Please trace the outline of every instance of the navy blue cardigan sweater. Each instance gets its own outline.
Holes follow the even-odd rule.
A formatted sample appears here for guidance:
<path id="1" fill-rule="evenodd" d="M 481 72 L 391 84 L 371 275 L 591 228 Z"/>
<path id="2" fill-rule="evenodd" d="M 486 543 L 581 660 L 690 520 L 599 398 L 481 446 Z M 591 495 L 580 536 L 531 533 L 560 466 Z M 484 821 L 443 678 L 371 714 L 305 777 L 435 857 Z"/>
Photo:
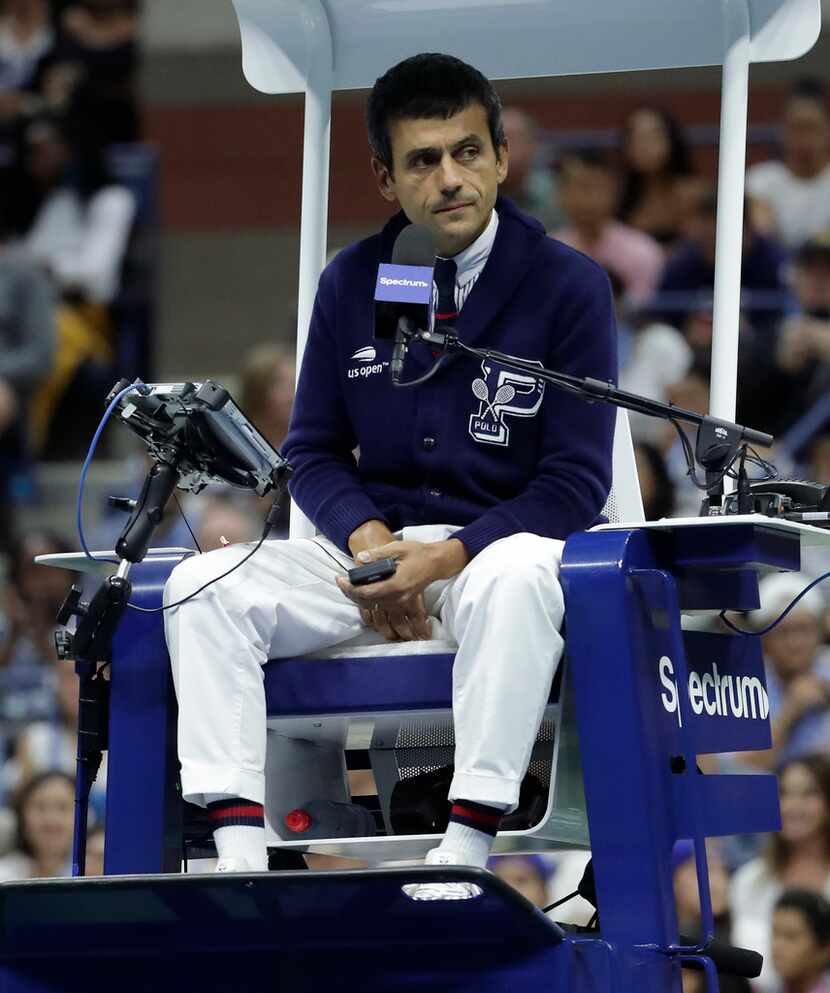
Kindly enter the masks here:
<path id="1" fill-rule="evenodd" d="M 494 540 L 522 531 L 561 539 L 596 522 L 610 488 L 614 409 L 513 374 L 496 364 L 454 355 L 428 384 L 405 390 L 393 388 L 388 375 L 392 343 L 373 340 L 373 296 L 379 261 L 389 261 L 396 236 L 409 221 L 399 212 L 378 234 L 341 251 L 321 275 L 289 431 L 283 450 L 295 469 L 289 490 L 301 509 L 328 538 L 345 551 L 350 533 L 370 519 L 384 520 L 393 531 L 408 525 L 439 523 L 462 525 L 456 534 L 472 557 Z M 587 257 L 546 236 L 542 227 L 504 198 L 498 198 L 499 225 L 492 251 L 456 322 L 456 333 L 468 344 L 516 354 L 562 372 L 606 380 L 616 378 L 616 333 L 609 283 L 603 270 Z M 421 374 L 433 359 L 423 346 L 414 346 L 407 361 L 405 379 Z"/>

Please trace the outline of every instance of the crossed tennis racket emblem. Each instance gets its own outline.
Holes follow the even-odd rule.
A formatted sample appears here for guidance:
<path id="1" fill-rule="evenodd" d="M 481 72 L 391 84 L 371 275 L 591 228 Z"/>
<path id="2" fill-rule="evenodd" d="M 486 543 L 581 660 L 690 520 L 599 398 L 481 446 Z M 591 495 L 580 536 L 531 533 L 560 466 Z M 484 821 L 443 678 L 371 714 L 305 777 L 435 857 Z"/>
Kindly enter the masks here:
<path id="1" fill-rule="evenodd" d="M 504 384 L 497 389 L 491 404 L 489 396 L 490 391 L 485 381 L 480 378 L 476 378 L 472 384 L 472 390 L 475 397 L 479 400 L 485 403 L 494 421 L 499 419 L 494 407 L 499 404 L 506 404 L 513 400 L 516 395 L 516 389 L 510 384 Z"/>

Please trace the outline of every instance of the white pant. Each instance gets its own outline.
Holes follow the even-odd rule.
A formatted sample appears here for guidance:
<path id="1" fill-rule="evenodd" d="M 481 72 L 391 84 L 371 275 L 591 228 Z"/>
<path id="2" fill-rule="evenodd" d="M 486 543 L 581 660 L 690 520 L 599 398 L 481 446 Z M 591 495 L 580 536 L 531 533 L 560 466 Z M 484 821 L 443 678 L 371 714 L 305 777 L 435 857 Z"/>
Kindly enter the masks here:
<path id="1" fill-rule="evenodd" d="M 355 563 L 321 535 L 316 538 L 266 542 L 244 565 L 185 604 L 163 613 L 179 708 L 178 740 L 183 794 L 188 801 L 204 804 L 204 794 L 232 795 L 263 803 L 265 792 L 266 713 L 262 666 L 270 659 L 308 655 L 347 642 L 363 645 L 384 640 L 362 624 L 358 608 L 341 593 L 334 580 Z M 453 710 L 456 740 L 455 771 L 449 797 L 515 807 L 564 642 L 559 633 L 565 610 L 558 575 L 563 542 L 523 533 L 496 541 L 477 555 L 458 576 L 431 584 L 424 593 L 435 636 L 441 625 L 458 646 L 453 672 Z M 172 573 L 165 590 L 165 604 L 180 600 L 245 557 L 251 545 L 237 545 L 185 559 Z M 457 529 L 449 525 L 406 528 L 399 537 L 421 541 L 443 540 Z"/>

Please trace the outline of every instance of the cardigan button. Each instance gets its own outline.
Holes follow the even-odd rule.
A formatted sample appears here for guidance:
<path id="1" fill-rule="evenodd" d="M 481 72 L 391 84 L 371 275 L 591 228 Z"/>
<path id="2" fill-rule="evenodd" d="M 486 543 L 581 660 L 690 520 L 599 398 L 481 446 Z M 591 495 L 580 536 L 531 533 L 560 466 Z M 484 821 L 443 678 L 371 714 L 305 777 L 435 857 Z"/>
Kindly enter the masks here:
<path id="1" fill-rule="evenodd" d="M 423 438 L 423 448 L 427 451 L 432 451 L 436 447 L 437 443 L 436 438 L 429 436 Z"/>

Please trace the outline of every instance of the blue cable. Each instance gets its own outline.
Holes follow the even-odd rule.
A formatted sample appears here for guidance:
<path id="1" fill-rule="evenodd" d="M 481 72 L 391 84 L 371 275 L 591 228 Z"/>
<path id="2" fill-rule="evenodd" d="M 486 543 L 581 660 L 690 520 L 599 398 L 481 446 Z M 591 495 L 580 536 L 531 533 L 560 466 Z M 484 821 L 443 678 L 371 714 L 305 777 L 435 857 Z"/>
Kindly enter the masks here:
<path id="1" fill-rule="evenodd" d="M 76 513 L 76 524 L 80 543 L 85 556 L 93 562 L 110 562 L 114 564 L 118 564 L 117 560 L 105 558 L 96 558 L 90 551 L 87 544 L 83 526 L 83 496 L 87 474 L 102 432 L 109 420 L 114 409 L 123 396 L 134 391 L 140 392 L 140 384 L 134 383 L 123 389 L 116 395 L 109 405 L 94 434 L 81 470 L 78 493 Z"/>
<path id="2" fill-rule="evenodd" d="M 726 616 L 725 610 L 720 613 L 720 618 L 732 631 L 741 635 L 759 637 L 767 634 L 781 622 L 807 593 L 817 585 L 830 577 L 830 572 L 826 572 L 807 585 L 789 604 L 777 618 L 764 628 L 758 631 L 750 631 L 738 627 L 731 622 Z"/>

